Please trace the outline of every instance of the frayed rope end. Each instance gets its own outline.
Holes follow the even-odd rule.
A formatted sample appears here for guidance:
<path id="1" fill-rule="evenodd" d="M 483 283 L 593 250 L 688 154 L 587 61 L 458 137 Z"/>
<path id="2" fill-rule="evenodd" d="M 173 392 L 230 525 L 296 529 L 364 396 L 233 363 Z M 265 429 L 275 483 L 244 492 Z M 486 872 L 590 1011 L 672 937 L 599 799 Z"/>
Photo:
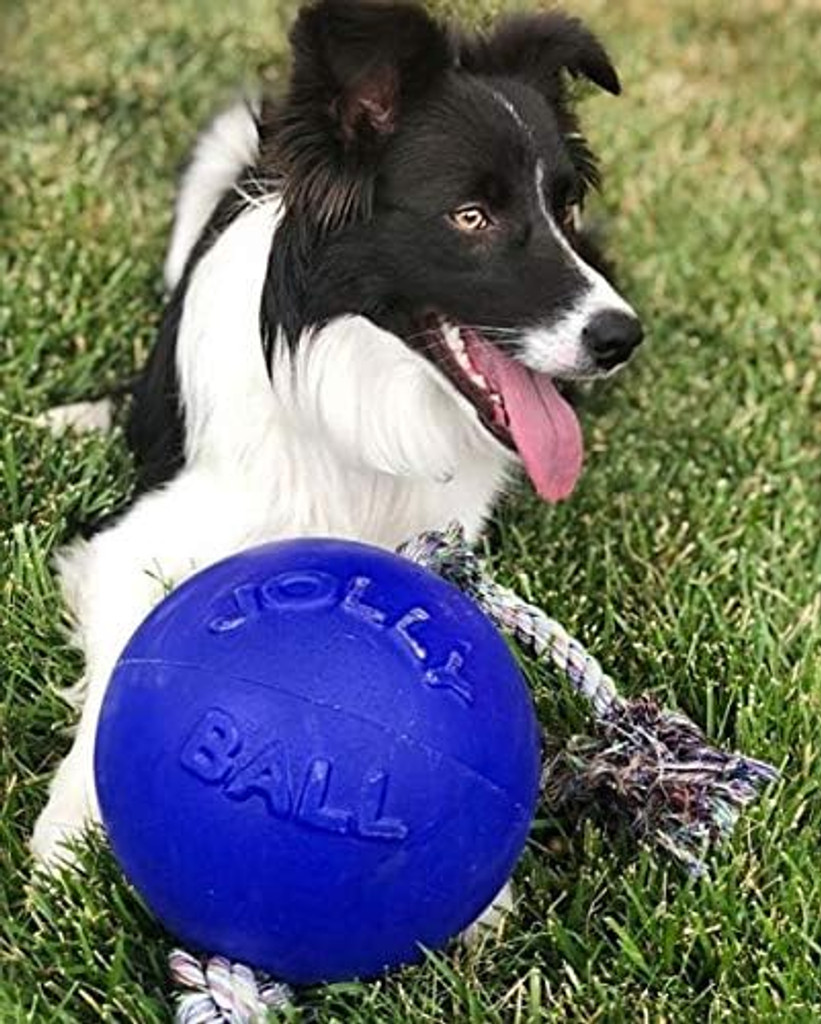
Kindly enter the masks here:
<path id="1" fill-rule="evenodd" d="M 460 587 L 478 603 L 499 628 L 517 640 L 539 663 L 558 669 L 589 705 L 594 722 L 594 736 L 571 740 L 567 748 L 548 761 L 543 778 L 546 797 L 554 807 L 606 808 L 610 816 L 628 822 L 633 835 L 671 853 L 694 877 L 706 874 L 705 856 L 711 845 L 730 836 L 744 808 L 756 800 L 761 790 L 780 776 L 772 765 L 710 746 L 701 730 L 685 716 L 660 707 L 652 698 L 624 699 L 596 660 L 556 622 L 493 581 L 467 544 L 462 528 L 454 523 L 446 531 L 426 533 L 400 548 L 400 553 Z M 262 1024 L 273 1010 L 285 1010 L 294 998 L 289 987 L 220 956 L 201 961 L 179 949 L 168 956 L 172 977 L 187 993 L 179 997 L 176 1024 Z"/>
<path id="2" fill-rule="evenodd" d="M 605 808 L 609 816 L 628 823 L 636 838 L 654 843 L 678 858 L 693 875 L 706 873 L 704 857 L 710 846 L 728 837 L 745 807 L 756 800 L 762 788 L 778 779 L 778 771 L 766 763 L 711 747 L 701 730 L 684 715 L 662 708 L 651 698 L 624 699 L 596 659 L 542 610 L 527 603 L 510 590 L 495 583 L 466 542 L 463 529 L 454 522 L 446 531 L 426 533 L 400 548 L 401 554 L 443 576 L 471 596 L 502 631 L 515 639 L 537 662 L 560 672 L 589 706 L 593 720 L 593 738 L 576 738 L 545 767 L 545 793 L 554 807 Z"/>
<path id="3" fill-rule="evenodd" d="M 699 728 L 685 716 L 660 707 L 652 698 L 643 697 L 614 704 L 605 718 L 597 720 L 594 738 L 576 738 L 547 764 L 544 775 L 544 790 L 549 803 L 556 809 L 569 806 L 607 809 L 608 815 L 627 822 L 635 837 L 661 846 L 683 864 L 692 875 L 700 876 L 706 873 L 704 857 L 709 847 L 728 838 L 745 808 L 756 800 L 763 788 L 777 780 L 779 772 L 769 764 L 734 753 L 724 752 L 710 745 Z"/>

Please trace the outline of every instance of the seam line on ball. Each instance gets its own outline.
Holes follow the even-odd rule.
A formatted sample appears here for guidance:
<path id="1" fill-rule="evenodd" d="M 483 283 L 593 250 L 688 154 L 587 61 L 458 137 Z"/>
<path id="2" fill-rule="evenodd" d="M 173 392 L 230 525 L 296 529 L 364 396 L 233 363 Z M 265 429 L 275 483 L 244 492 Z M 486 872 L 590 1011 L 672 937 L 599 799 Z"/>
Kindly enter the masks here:
<path id="1" fill-rule="evenodd" d="M 429 754 L 448 760 L 487 784 L 493 789 L 511 800 L 511 805 L 518 811 L 530 812 L 520 801 L 511 799 L 509 793 L 502 786 L 456 756 L 444 753 L 416 738 L 404 733 L 400 733 L 378 721 L 339 705 L 330 704 L 297 692 L 282 686 L 231 673 L 220 673 L 221 678 L 273 690 L 314 707 L 345 714 L 360 722 L 381 729 L 395 740 L 404 741 Z M 192 671 L 202 675 L 209 674 L 199 665 L 183 662 L 144 658 L 130 658 L 119 662 L 117 667 L 131 666 L 157 666 Z"/>

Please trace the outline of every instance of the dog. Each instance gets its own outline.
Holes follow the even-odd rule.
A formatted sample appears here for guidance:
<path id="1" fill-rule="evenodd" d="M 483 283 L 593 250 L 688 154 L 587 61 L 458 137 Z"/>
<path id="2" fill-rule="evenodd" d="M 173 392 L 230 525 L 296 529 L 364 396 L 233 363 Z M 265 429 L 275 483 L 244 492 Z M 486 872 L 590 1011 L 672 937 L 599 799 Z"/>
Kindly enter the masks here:
<path id="1" fill-rule="evenodd" d="M 410 2 L 320 0 L 301 10 L 291 31 L 291 76 L 281 98 L 244 101 L 221 113 L 200 138 L 181 182 L 165 274 L 170 297 L 155 346 L 136 390 L 127 436 L 137 465 L 137 486 L 131 505 L 91 538 L 76 542 L 58 557 L 61 582 L 86 659 L 85 679 L 74 691 L 83 708 L 73 747 L 57 771 L 30 845 L 37 861 L 49 867 L 72 859 L 64 844 L 99 817 L 92 770 L 95 729 L 108 679 L 126 640 L 169 585 L 246 546 L 288 536 L 333 535 L 392 548 L 414 535 L 459 520 L 473 540 L 517 467 L 523 465 L 537 492 L 550 503 L 569 497 L 581 470 L 582 438 L 579 422 L 556 382 L 606 376 L 623 366 L 643 337 L 636 312 L 609 282 L 605 265 L 580 226 L 584 198 L 597 183 L 597 166 L 571 103 L 570 78 L 583 78 L 614 95 L 621 87 L 606 50 L 582 22 L 558 12 L 508 17 L 484 35 L 456 32 Z"/>

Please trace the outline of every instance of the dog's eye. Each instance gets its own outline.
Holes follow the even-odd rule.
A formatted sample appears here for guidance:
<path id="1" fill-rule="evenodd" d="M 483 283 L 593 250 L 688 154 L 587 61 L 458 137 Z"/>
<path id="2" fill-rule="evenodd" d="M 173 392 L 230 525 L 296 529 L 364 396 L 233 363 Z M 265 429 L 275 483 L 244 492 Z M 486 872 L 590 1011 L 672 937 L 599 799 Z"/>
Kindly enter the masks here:
<path id="1" fill-rule="evenodd" d="M 475 232 L 482 231 L 489 227 L 491 222 L 490 218 L 481 206 L 473 205 L 460 208 L 449 214 L 449 219 L 457 229 L 466 232 Z"/>

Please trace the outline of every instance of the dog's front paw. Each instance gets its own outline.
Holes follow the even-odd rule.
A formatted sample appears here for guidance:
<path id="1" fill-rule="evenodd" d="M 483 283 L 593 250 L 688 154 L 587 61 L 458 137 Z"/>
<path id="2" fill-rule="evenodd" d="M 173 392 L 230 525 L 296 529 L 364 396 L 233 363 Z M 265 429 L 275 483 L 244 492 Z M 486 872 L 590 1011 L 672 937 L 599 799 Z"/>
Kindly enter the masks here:
<path id="1" fill-rule="evenodd" d="M 76 863 L 77 855 L 71 844 L 78 834 L 78 830 L 67 824 L 50 820 L 42 814 L 36 823 L 29 845 L 30 850 L 34 858 L 37 869 L 48 874 L 53 874 L 66 867 L 73 867 Z"/>
<path id="2" fill-rule="evenodd" d="M 95 811 L 95 801 L 87 786 L 86 774 L 77 771 L 71 754 L 60 767 L 52 784 L 48 803 L 36 821 L 29 847 L 39 868 L 48 873 L 56 873 L 60 868 L 76 865 L 77 854 L 74 848 L 81 838 L 83 829 L 98 817 Z"/>
<path id="3" fill-rule="evenodd" d="M 29 847 L 35 861 L 37 869 L 48 874 L 54 874 L 63 868 L 76 866 L 77 856 L 74 846 L 81 833 L 82 824 L 60 820 L 51 813 L 47 807 L 37 820 L 29 843 Z"/>
<path id="4" fill-rule="evenodd" d="M 506 919 L 513 910 L 514 898 L 512 883 L 507 882 L 482 914 L 469 926 L 459 936 L 461 943 L 469 948 L 475 946 L 483 937 L 493 934 L 499 936 L 503 929 Z"/>

